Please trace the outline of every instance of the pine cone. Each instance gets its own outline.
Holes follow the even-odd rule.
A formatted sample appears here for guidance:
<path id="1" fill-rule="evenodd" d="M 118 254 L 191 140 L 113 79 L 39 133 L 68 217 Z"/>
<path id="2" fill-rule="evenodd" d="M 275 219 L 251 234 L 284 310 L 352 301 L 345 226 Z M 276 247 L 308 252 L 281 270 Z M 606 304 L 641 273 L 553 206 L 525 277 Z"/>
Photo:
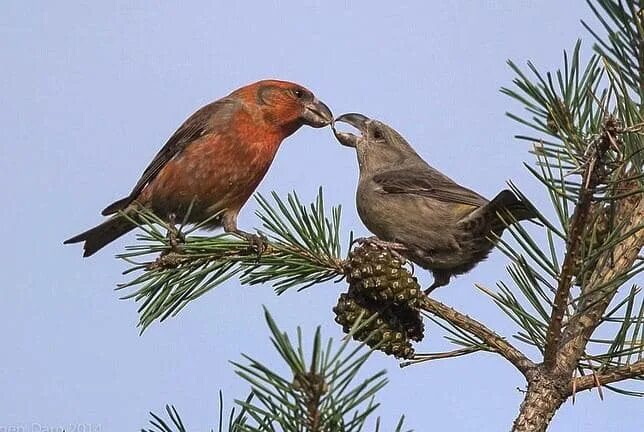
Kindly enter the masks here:
<path id="1" fill-rule="evenodd" d="M 350 293 L 342 293 L 337 304 L 333 309 L 336 315 L 335 321 L 342 326 L 344 332 L 348 334 L 362 313 L 362 322 L 370 321 L 354 334 L 354 339 L 366 342 L 368 346 L 373 347 L 397 358 L 410 358 L 415 354 L 409 339 L 412 339 L 402 321 L 391 313 L 391 309 L 379 310 L 382 306 L 371 300 L 355 296 Z M 422 320 L 412 325 L 407 325 L 415 331 L 420 327 L 422 332 Z M 413 341 L 419 336 L 415 332 Z M 375 318 L 371 319 L 375 313 L 379 313 Z"/>
<path id="2" fill-rule="evenodd" d="M 402 328 L 403 328 L 410 339 L 416 342 L 422 341 L 424 334 L 424 324 L 419 310 L 402 307 L 395 307 L 390 309 L 390 313 L 398 319 Z"/>
<path id="3" fill-rule="evenodd" d="M 387 250 L 371 244 L 367 243 L 356 248 L 350 253 L 346 266 L 347 279 L 350 285 L 350 289 L 361 295 L 372 300 L 416 307 L 419 300 L 423 296 L 416 278 L 411 275 L 407 269 L 403 267 L 404 262 Z"/>
<path id="4" fill-rule="evenodd" d="M 349 284 L 349 292 L 341 294 L 337 304 L 333 309 L 336 315 L 335 321 L 342 325 L 344 333 L 349 332 L 361 315 L 363 321 L 371 320 L 354 334 L 354 338 L 397 358 L 412 358 L 415 352 L 410 341 L 421 341 L 424 335 L 424 325 L 419 311 L 417 307 L 423 295 L 417 281 L 404 266 L 404 262 L 388 250 L 367 243 L 356 248 L 350 253 L 346 265 L 346 273 Z M 370 320 L 374 314 L 378 315 Z"/>

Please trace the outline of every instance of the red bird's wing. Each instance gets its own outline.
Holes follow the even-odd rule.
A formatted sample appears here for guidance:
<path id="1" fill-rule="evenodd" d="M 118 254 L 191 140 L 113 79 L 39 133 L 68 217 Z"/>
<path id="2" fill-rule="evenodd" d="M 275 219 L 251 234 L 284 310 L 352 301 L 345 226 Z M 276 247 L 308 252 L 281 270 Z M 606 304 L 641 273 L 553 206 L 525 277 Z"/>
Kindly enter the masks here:
<path id="1" fill-rule="evenodd" d="M 144 171 L 141 177 L 128 196 L 109 205 L 102 211 L 102 215 L 109 215 L 125 208 L 137 198 L 141 192 L 158 174 L 165 165 L 179 154 L 190 144 L 204 135 L 224 128 L 241 105 L 237 100 L 230 98 L 224 98 L 209 104 L 201 108 L 188 118 L 169 139 L 163 147 L 156 155 Z"/>

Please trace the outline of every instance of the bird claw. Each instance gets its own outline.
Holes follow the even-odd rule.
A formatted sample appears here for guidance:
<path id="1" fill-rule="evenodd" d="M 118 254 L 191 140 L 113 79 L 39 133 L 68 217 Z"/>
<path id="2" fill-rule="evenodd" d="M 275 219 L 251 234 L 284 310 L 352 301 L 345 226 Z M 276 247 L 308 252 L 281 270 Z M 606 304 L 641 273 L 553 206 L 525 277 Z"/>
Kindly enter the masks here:
<path id="1" fill-rule="evenodd" d="M 424 294 L 428 297 L 429 297 L 431 292 L 435 290 L 439 286 L 435 286 L 433 283 L 431 286 L 424 290 Z"/>
<path id="2" fill-rule="evenodd" d="M 393 242 L 386 241 L 382 240 L 375 236 L 370 237 L 363 237 L 355 239 L 354 242 L 360 245 L 369 244 L 373 245 L 379 248 L 389 250 L 392 255 L 397 258 L 404 262 L 408 261 L 400 252 L 409 250 L 404 244 Z"/>
<path id="3" fill-rule="evenodd" d="M 259 235 L 242 231 L 237 231 L 236 234 L 248 242 L 251 249 L 253 249 L 257 254 L 259 259 L 262 255 L 268 248 L 268 239 L 264 234 L 260 233 Z"/>
<path id="4" fill-rule="evenodd" d="M 425 296 L 426 294 L 429 298 L 429 294 L 437 288 L 448 285 L 450 281 L 451 277 L 449 274 L 438 273 L 438 274 L 434 273 L 434 281 L 431 286 L 424 290 Z"/>
<path id="5" fill-rule="evenodd" d="M 382 240 L 375 236 L 370 237 L 363 237 L 355 239 L 353 243 L 357 243 L 361 245 L 366 244 L 371 244 L 381 248 L 385 248 L 398 251 L 405 251 L 409 249 L 403 244 L 395 242 L 391 242 Z"/>
<path id="6" fill-rule="evenodd" d="M 181 243 L 185 243 L 185 236 L 183 232 L 176 227 L 176 214 L 169 214 L 166 226 L 167 231 L 166 238 L 168 239 L 170 246 L 170 251 L 177 252 Z"/>

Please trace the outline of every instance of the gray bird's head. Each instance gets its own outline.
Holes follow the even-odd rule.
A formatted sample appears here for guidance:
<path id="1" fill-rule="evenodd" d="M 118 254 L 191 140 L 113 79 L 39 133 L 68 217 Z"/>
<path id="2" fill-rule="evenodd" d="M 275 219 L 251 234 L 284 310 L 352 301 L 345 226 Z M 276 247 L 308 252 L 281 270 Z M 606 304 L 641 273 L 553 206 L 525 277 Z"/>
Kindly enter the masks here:
<path id="1" fill-rule="evenodd" d="M 358 161 L 361 171 L 366 169 L 371 172 L 376 172 L 383 169 L 418 163 L 424 163 L 420 157 L 400 134 L 389 126 L 377 120 L 371 119 L 362 114 L 356 113 L 347 113 L 338 117 L 335 122 L 346 123 L 358 129 L 360 136 L 352 133 L 338 131 L 333 125 L 333 130 L 336 138 L 341 144 L 356 149 Z"/>

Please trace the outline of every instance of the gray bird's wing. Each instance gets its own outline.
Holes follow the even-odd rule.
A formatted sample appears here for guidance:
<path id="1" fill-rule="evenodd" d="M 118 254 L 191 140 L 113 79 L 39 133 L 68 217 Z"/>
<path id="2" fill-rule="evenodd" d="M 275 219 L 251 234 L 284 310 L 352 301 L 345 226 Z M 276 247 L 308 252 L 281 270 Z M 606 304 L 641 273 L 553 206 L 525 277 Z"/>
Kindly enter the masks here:
<path id="1" fill-rule="evenodd" d="M 488 203 L 488 200 L 471 190 L 461 186 L 442 174 L 432 169 L 426 169 L 412 168 L 389 171 L 375 175 L 373 179 L 382 189 L 385 193 L 398 194 L 411 194 L 430 198 L 445 202 L 453 203 L 457 203 L 480 207 Z"/>

